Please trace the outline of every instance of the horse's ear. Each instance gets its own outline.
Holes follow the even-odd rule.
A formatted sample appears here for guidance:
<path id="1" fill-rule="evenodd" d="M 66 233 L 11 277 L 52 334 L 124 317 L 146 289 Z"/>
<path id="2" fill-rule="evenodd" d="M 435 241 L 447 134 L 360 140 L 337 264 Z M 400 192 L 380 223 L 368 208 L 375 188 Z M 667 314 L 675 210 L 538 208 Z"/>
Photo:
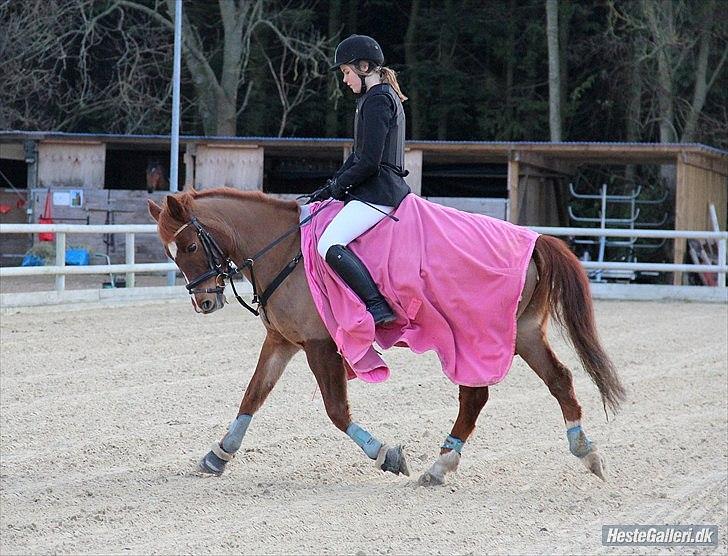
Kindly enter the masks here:
<path id="1" fill-rule="evenodd" d="M 157 204 L 152 200 L 148 198 L 148 209 L 149 213 L 155 221 L 159 222 L 159 216 L 163 208 Z"/>
<path id="2" fill-rule="evenodd" d="M 167 208 L 169 212 L 171 217 L 176 220 L 182 222 L 187 222 L 189 219 L 188 214 L 188 210 L 187 206 L 179 201 L 176 197 L 172 195 L 168 195 L 165 199 Z"/>

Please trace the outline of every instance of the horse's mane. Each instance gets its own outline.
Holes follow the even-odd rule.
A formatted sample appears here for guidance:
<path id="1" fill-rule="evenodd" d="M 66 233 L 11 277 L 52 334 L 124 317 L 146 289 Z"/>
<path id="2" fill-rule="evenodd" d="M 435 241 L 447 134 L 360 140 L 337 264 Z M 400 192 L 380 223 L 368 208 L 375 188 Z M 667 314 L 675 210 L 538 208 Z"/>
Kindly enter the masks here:
<path id="1" fill-rule="evenodd" d="M 244 191 L 229 187 L 220 187 L 216 188 L 201 191 L 192 190 L 185 193 L 191 194 L 193 199 L 211 197 L 227 197 L 236 198 L 243 201 L 254 201 L 263 203 L 276 208 L 280 208 L 292 210 L 297 209 L 298 205 L 295 201 L 280 199 L 256 190 L 248 191 Z"/>
<path id="2" fill-rule="evenodd" d="M 220 187 L 202 191 L 190 190 L 174 194 L 175 199 L 191 213 L 194 213 L 194 202 L 199 199 L 214 198 L 226 198 L 235 200 L 259 203 L 274 208 L 289 211 L 298 211 L 298 205 L 295 201 L 276 198 L 259 191 L 243 191 L 228 187 Z M 169 215 L 166 200 L 162 214 L 166 213 L 167 218 L 160 218 L 158 222 L 158 228 L 160 235 L 166 242 L 171 240 L 181 224 Z"/>

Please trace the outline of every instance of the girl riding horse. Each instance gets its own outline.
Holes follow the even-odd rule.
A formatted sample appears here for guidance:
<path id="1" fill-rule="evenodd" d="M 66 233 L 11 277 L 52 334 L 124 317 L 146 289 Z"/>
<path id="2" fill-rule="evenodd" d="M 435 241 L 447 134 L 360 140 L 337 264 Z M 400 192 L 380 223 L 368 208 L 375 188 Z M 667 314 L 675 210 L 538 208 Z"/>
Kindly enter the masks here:
<path id="1" fill-rule="evenodd" d="M 379 291 L 367 268 L 347 246 L 351 242 L 378 223 L 397 207 L 411 190 L 404 180 L 404 150 L 405 118 L 402 102 L 407 98 L 402 94 L 394 71 L 383 66 L 384 58 L 381 47 L 373 38 L 361 35 L 353 35 L 338 44 L 331 69 L 342 71 L 343 80 L 358 98 L 355 113 L 353 151 L 326 186 L 312 195 L 309 202 L 332 198 L 344 201 L 345 206 L 336 216 L 319 239 L 317 249 L 319 254 L 362 300 L 378 326 L 394 321 L 394 313 Z"/>

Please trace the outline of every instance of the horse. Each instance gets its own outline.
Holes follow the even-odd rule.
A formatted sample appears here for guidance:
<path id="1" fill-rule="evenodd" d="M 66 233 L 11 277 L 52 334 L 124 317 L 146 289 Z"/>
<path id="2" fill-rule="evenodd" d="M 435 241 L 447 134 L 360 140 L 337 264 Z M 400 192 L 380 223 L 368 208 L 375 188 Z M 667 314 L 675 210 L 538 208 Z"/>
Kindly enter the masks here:
<path id="1" fill-rule="evenodd" d="M 158 160 L 149 160 L 146 169 L 146 184 L 148 193 L 152 193 L 155 191 L 169 190 L 169 182 L 165 174 L 165 169 L 163 164 Z"/>
<path id="2" fill-rule="evenodd" d="M 240 403 L 238 412 L 220 441 L 216 441 L 199 463 L 200 472 L 220 476 L 238 451 L 252 419 L 278 381 L 292 356 L 302 349 L 320 390 L 327 413 L 334 426 L 349 436 L 382 471 L 409 476 L 409 469 L 402 446 L 382 443 L 352 418 L 347 395 L 347 364 L 316 310 L 300 260 L 300 207 L 295 201 L 283 200 L 255 191 L 239 191 L 229 187 L 199 191 L 193 190 L 166 196 L 162 206 L 148 199 L 148 211 L 157 223 L 159 237 L 169 258 L 173 259 L 185 278 L 195 312 L 209 314 L 225 307 L 223 292 L 228 283 L 234 287 L 233 276 L 241 272 L 251 282 L 266 333 L 254 371 Z M 517 326 L 515 351 L 544 382 L 561 407 L 569 449 L 594 474 L 605 481 L 603 456 L 581 427 L 582 410 L 575 393 L 571 371 L 557 357 L 547 341 L 547 325 L 552 318 L 566 329 L 583 367 L 600 392 L 605 410 L 616 412 L 625 397 L 625 390 L 598 336 L 587 276 L 577 258 L 561 240 L 541 234 L 536 241 L 516 312 Z M 489 387 L 459 386 L 459 410 L 454 424 L 432 465 L 418 479 L 420 485 L 443 484 L 446 474 L 457 470 L 463 446 L 475 428 L 477 418 L 489 398 Z M 239 301 L 258 313 L 234 291 Z M 269 284 L 262 296 L 258 296 L 259 288 Z"/>

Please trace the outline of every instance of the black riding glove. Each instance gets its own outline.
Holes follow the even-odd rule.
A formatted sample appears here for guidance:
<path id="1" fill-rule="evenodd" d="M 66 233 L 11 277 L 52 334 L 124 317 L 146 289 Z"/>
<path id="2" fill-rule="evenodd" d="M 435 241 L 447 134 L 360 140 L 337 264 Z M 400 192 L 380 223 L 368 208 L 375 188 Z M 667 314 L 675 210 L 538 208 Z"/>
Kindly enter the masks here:
<path id="1" fill-rule="evenodd" d="M 336 200 L 343 201 L 345 198 L 349 188 L 338 183 L 336 179 L 331 179 L 327 181 L 327 187 L 330 192 L 330 196 Z"/>
<path id="2" fill-rule="evenodd" d="M 330 191 L 327 186 L 325 186 L 320 188 L 315 191 L 310 195 L 306 204 L 325 200 L 331 197 Z"/>
<path id="3" fill-rule="evenodd" d="M 319 188 L 311 194 L 307 203 L 311 203 L 325 200 L 329 198 L 333 198 L 337 200 L 342 200 L 345 198 L 348 188 L 342 186 L 334 179 L 329 179 L 324 187 Z"/>

